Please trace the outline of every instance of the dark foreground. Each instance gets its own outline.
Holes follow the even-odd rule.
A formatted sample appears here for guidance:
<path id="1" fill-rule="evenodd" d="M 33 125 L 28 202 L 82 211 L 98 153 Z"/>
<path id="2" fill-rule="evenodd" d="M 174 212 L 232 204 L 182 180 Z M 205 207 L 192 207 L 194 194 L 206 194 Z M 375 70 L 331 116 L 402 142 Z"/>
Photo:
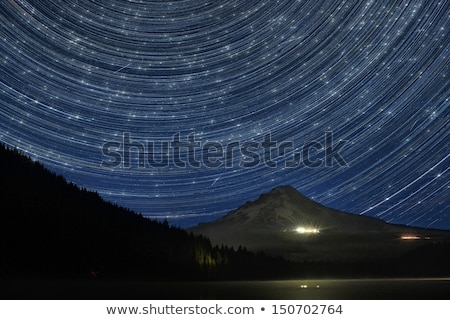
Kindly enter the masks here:
<path id="1" fill-rule="evenodd" d="M 431 299 L 446 300 L 450 299 L 450 278 L 443 278 L 439 279 L 369 279 L 347 280 L 313 280 L 216 282 L 128 282 L 84 281 L 0 280 L 0 298 L 5 299 L 19 299 L 26 300 L 30 299 L 81 300 L 169 300 L 173 299 L 192 300 L 316 300 L 422 300 Z"/>

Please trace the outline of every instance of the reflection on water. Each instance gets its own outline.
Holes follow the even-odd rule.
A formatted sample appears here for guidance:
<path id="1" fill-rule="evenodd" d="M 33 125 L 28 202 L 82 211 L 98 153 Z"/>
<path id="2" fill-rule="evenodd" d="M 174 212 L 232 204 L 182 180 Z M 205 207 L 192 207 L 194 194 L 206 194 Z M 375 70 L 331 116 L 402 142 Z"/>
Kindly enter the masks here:
<path id="1" fill-rule="evenodd" d="M 273 281 L 193 282 L 104 282 L 48 281 L 27 281 L 23 280 L 15 281 L 1 281 L 0 292 L 2 298 L 11 299 L 104 299 L 108 300 L 127 299 L 145 300 L 152 299 L 182 299 L 186 300 L 209 299 L 221 300 L 225 299 L 280 300 L 333 300 L 414 299 L 450 299 L 450 278 L 440 279 L 387 279 L 329 280 L 307 280 Z"/>
<path id="2" fill-rule="evenodd" d="M 450 298 L 450 279 L 388 279 L 366 280 L 307 280 L 285 281 L 251 282 L 245 282 L 219 283 L 204 285 L 203 289 L 205 294 L 206 299 L 209 294 L 214 299 L 236 299 L 301 300 L 341 300 L 350 299 L 354 300 L 361 299 L 446 299 Z"/>

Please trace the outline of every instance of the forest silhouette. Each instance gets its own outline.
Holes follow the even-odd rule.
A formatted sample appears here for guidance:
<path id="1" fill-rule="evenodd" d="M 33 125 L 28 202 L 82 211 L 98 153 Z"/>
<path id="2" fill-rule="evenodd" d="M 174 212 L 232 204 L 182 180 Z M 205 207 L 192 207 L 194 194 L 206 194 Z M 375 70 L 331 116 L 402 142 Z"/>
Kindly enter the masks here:
<path id="1" fill-rule="evenodd" d="M 1 247 L 2 257 L 0 267 L 2 274 L 11 277 L 51 277 L 165 280 L 209 280 L 277 278 L 287 273 L 288 263 L 282 259 L 268 257 L 261 253 L 255 254 L 241 247 L 212 246 L 209 240 L 202 236 L 196 236 L 186 231 L 169 225 L 167 221 L 161 222 L 153 221 L 125 208 L 105 201 L 95 192 L 80 188 L 48 170 L 41 164 L 32 160 L 15 149 L 10 149 L 3 145 L 0 147 L 1 199 Z"/>

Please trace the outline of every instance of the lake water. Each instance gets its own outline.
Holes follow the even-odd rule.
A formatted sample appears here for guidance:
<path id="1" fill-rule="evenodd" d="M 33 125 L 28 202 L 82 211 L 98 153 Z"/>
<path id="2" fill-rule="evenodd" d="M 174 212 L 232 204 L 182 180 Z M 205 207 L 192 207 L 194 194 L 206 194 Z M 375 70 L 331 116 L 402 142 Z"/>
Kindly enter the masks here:
<path id="1" fill-rule="evenodd" d="M 369 300 L 380 299 L 387 300 L 400 299 L 404 300 L 417 299 L 423 300 L 428 299 L 450 299 L 450 278 L 442 278 L 440 279 L 382 279 L 334 280 L 313 280 L 220 282 L 180 282 L 158 283 L 150 282 L 123 282 L 51 281 L 27 281 L 23 280 L 15 281 L 1 281 L 0 294 L 3 299 L 93 299 L 116 300 L 128 299 L 141 300 L 172 299 L 195 300 L 209 299 L 220 300 L 241 300 L 245 299 L 256 300 Z"/>

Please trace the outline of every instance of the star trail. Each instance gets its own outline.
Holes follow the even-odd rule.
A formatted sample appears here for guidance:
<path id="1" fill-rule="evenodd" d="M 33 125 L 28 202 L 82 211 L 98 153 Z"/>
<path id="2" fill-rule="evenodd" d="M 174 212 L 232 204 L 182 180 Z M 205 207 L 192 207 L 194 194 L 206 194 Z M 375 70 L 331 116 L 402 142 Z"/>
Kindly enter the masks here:
<path id="1" fill-rule="evenodd" d="M 291 185 L 307 196 L 327 206 L 358 214 L 378 217 L 390 222 L 417 226 L 450 229 L 450 73 L 450 1 L 391 0 L 369 1 L 298 0 L 250 1 L 182 0 L 178 1 L 116 0 L 107 1 L 67 0 L 3 0 L 0 5 L 0 141 L 19 150 L 80 186 L 96 191 L 107 200 L 132 209 L 152 218 L 167 219 L 176 225 L 187 226 L 217 218 L 279 185 Z M 126 132 L 136 141 L 169 141 L 178 132 L 184 141 L 192 132 L 202 144 L 212 140 L 219 143 L 261 141 L 269 133 L 275 141 L 292 141 L 297 149 L 309 141 L 323 142 L 324 132 L 332 132 L 335 141 L 347 141 L 342 153 L 349 166 L 287 167 L 277 160 L 276 168 L 261 164 L 252 168 L 232 167 L 164 167 L 158 168 L 131 166 L 106 167 L 101 165 L 105 158 L 101 148 L 109 141 L 121 141 Z"/>

